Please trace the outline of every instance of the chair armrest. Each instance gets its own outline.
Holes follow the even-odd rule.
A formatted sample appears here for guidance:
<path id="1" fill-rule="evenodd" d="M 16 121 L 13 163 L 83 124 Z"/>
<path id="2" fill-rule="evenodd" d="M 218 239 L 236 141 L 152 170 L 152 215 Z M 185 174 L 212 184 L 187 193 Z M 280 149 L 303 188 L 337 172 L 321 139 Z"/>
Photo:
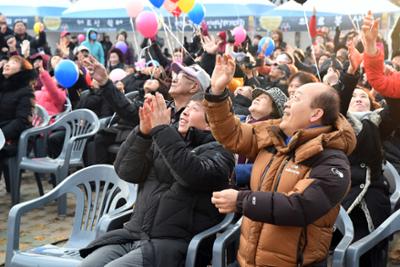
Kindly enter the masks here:
<path id="1" fill-rule="evenodd" d="M 381 225 L 368 235 L 361 239 L 355 242 L 348 247 L 346 254 L 346 266 L 359 266 L 359 260 L 362 255 L 371 249 L 380 242 L 394 233 L 400 230 L 400 210 L 398 210 L 385 220 Z"/>
<path id="2" fill-rule="evenodd" d="M 107 117 L 99 119 L 100 125 L 100 129 L 104 129 L 107 128 L 107 125 L 110 121 L 112 117 L 113 116 L 108 116 L 110 117 Z"/>
<path id="3" fill-rule="evenodd" d="M 96 227 L 96 237 L 97 237 L 111 230 L 119 229 L 122 228 L 124 223 L 128 221 L 132 215 L 133 211 L 133 209 L 129 209 L 117 214 L 107 214 L 103 215 L 101 219 L 99 221 Z"/>
<path id="4" fill-rule="evenodd" d="M 33 127 L 23 131 L 20 136 L 18 144 L 18 151 L 17 155 L 18 157 L 18 161 L 19 163 L 21 158 L 28 155 L 28 142 L 30 137 L 37 136 L 44 134 L 51 130 L 53 128 L 53 124 L 48 126 L 40 127 Z"/>
<path id="5" fill-rule="evenodd" d="M 19 249 L 19 240 L 21 219 L 22 215 L 34 209 L 39 208 L 55 200 L 65 193 L 59 190 L 63 186 L 64 182 L 62 182 L 56 187 L 52 190 L 44 195 L 38 198 L 18 204 L 13 206 L 9 212 L 8 220 L 7 225 L 7 237 L 8 239 L 7 244 L 6 265 L 8 265 L 10 261 L 14 251 Z"/>
<path id="6" fill-rule="evenodd" d="M 242 220 L 242 217 L 239 221 L 234 224 L 229 225 L 229 226 L 225 232 L 218 236 L 214 243 L 213 248 L 212 266 L 219 267 L 225 266 L 226 265 L 225 258 L 225 248 L 226 248 L 228 244 L 230 244 L 239 239 L 240 235 L 240 228 Z"/>
<path id="7" fill-rule="evenodd" d="M 189 244 L 186 259 L 185 267 L 188 267 L 195 266 L 197 251 L 200 244 L 204 239 L 224 230 L 225 229 L 230 225 L 234 218 L 234 213 L 230 213 L 225 216 L 225 217 L 220 223 L 194 236 Z"/>

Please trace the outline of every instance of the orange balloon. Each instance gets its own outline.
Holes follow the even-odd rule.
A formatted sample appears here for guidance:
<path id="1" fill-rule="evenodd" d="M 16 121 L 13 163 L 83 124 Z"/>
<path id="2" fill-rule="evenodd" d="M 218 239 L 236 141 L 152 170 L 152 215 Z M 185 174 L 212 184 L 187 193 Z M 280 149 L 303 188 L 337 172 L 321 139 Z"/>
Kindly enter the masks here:
<path id="1" fill-rule="evenodd" d="M 228 85 L 228 89 L 233 93 L 237 88 L 243 86 L 244 84 L 244 79 L 239 77 L 235 78 L 233 78 Z"/>

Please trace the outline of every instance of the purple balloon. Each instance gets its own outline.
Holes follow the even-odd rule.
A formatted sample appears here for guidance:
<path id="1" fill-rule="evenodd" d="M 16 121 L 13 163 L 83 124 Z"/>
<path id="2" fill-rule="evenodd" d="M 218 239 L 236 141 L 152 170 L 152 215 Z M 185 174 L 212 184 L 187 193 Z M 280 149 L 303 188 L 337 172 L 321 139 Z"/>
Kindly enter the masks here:
<path id="1" fill-rule="evenodd" d="M 124 54 L 126 54 L 126 53 L 128 49 L 128 47 L 125 42 L 122 41 L 118 41 L 115 46 L 117 48 Z"/>

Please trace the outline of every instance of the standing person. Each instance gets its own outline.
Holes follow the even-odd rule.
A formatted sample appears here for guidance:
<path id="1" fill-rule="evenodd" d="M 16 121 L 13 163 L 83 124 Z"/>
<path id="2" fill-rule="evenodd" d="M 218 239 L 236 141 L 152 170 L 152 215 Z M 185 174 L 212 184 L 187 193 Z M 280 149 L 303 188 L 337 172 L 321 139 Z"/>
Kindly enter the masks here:
<path id="1" fill-rule="evenodd" d="M 23 53 L 22 49 L 21 49 L 24 42 L 25 41 L 29 41 L 30 47 L 30 54 L 34 54 L 38 52 L 44 51 L 46 46 L 47 41 L 46 38 L 46 34 L 44 30 L 45 29 L 43 24 L 40 24 L 39 34 L 37 38 L 35 38 L 31 36 L 27 33 L 26 24 L 22 21 L 15 21 L 13 29 L 14 33 L 17 43 L 17 49 L 19 54 L 22 55 Z"/>
<path id="2" fill-rule="evenodd" d="M 117 42 L 123 42 L 126 44 L 127 48 L 127 49 L 126 53 L 123 54 L 124 58 L 124 63 L 128 65 L 133 65 L 134 63 L 134 51 L 132 45 L 132 44 L 127 41 L 128 37 L 128 35 L 126 31 L 120 31 L 117 36 Z"/>
<path id="3" fill-rule="evenodd" d="M 74 58 L 74 50 L 76 46 L 76 43 L 72 42 L 71 37 L 71 33 L 67 31 L 62 31 L 60 34 L 60 39 L 58 45 L 57 43 L 56 55 L 60 56 L 61 58 L 73 60 Z"/>
<path id="4" fill-rule="evenodd" d="M 105 33 L 103 33 L 102 38 L 102 40 L 100 42 L 103 48 L 104 54 L 104 55 L 108 55 L 113 45 L 111 41 L 110 40 L 110 36 Z M 105 64 L 109 63 L 108 62 L 106 57 L 106 59 Z"/>
<path id="5" fill-rule="evenodd" d="M 17 152 L 17 144 L 20 136 L 23 131 L 31 127 L 32 119 L 32 115 L 34 107 L 34 97 L 32 85 L 35 78 L 35 73 L 31 64 L 25 59 L 19 56 L 12 56 L 1 70 L 0 79 L 0 128 L 5 136 L 6 142 L 5 146 L 0 151 L 0 163 L 2 164 L 7 157 L 15 156 Z"/>
<path id="6" fill-rule="evenodd" d="M 181 114 L 178 129 L 169 125 L 170 119 L 170 113 L 161 94 L 157 92 L 155 96 L 149 95 L 146 99 L 144 107 L 140 109 L 140 126 L 132 132 L 123 144 L 118 154 L 114 165 L 117 173 L 122 179 L 139 185 L 138 196 L 132 217 L 121 229 L 109 232 L 99 238 L 80 251 L 81 256 L 86 257 L 81 263 L 80 267 L 121 266 L 130 267 L 153 266 L 183 266 L 188 246 L 190 241 L 194 235 L 218 223 L 222 218 L 215 207 L 211 204 L 210 199 L 213 191 L 228 187 L 228 177 L 234 165 L 234 157 L 214 140 L 207 124 L 201 97 L 194 96 Z"/>
<path id="7" fill-rule="evenodd" d="M 82 42 L 81 46 L 87 47 L 91 55 L 93 55 L 96 59 L 98 61 L 102 64 L 104 65 L 105 63 L 104 52 L 103 47 L 99 41 L 97 41 L 98 34 L 96 30 L 91 28 L 87 30 L 86 41 Z"/>
<path id="8" fill-rule="evenodd" d="M 6 36 L 13 35 L 13 33 L 12 29 L 8 27 L 7 22 L 6 16 L 0 13 L 0 55 L 3 56 L 7 55 L 8 53 L 8 47 L 7 42 L 5 38 Z"/>
<path id="9" fill-rule="evenodd" d="M 255 159 L 250 180 L 250 190 L 238 192 L 232 189 L 214 192 L 212 201 L 221 213 L 237 212 L 244 215 L 241 230 L 240 245 L 237 257 L 240 266 L 306 266 L 322 262 L 326 260 L 332 236 L 332 228 L 339 212 L 340 204 L 347 192 L 350 184 L 350 168 L 346 154 L 350 154 L 355 146 L 356 140 L 353 130 L 350 125 L 339 112 L 339 97 L 334 89 L 321 83 L 314 83 L 301 86 L 286 104 L 281 120 L 270 120 L 254 124 L 244 124 L 235 119 L 231 111 L 231 105 L 225 88 L 233 76 L 236 63 L 229 57 L 218 57 L 212 79 L 211 91 L 206 96 L 207 117 L 214 137 L 229 150 L 244 155 L 251 160 Z"/>

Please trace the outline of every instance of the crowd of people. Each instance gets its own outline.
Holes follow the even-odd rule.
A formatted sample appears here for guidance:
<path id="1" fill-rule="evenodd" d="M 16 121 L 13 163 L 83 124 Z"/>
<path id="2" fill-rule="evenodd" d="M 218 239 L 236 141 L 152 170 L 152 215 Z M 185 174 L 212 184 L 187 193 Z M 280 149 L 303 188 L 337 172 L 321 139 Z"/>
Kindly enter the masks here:
<path id="1" fill-rule="evenodd" d="M 391 214 L 388 184 L 381 168 L 387 159 L 400 171 L 399 129 L 400 115 L 400 49 L 388 60 L 384 41 L 379 35 L 379 21 L 370 13 L 364 17 L 362 28 L 342 34 L 338 28 L 332 34 L 325 28 L 314 32 L 313 43 L 305 52 L 284 42 L 282 32 L 275 30 L 271 35 L 276 47 L 271 55 L 265 56 L 266 45 L 260 45 L 261 36 L 248 37 L 241 45 L 235 44 L 234 37 L 224 31 L 215 36 L 205 31 L 196 32 L 191 40 L 185 39 L 183 46 L 171 51 L 164 49 L 162 38 L 143 39 L 142 54 L 132 48 L 126 32 L 120 31 L 114 44 L 106 37 L 100 42 L 97 29 L 90 29 L 81 43 L 69 32 L 62 32 L 54 55 L 47 46 L 45 30 L 42 26 L 36 38 L 27 34 L 25 24 L 19 20 L 10 29 L 4 15 L 0 16 L 0 125 L 7 142 L 0 152 L 1 169 L 5 168 L 5 160 L 16 154 L 19 137 L 24 130 L 32 127 L 32 112 L 35 104 L 42 105 L 51 117 L 64 111 L 67 99 L 72 103 L 72 109 L 88 108 L 106 121 L 105 125 L 85 146 L 84 165 L 113 164 L 120 178 L 140 186 L 132 218 L 120 229 L 106 233 L 81 250 L 82 266 L 183 266 L 189 242 L 194 235 L 220 222 L 227 213 L 236 213 L 236 218 L 243 217 L 237 261 L 238 266 L 324 266 L 330 249 L 341 237 L 332 230 L 341 206 L 347 211 L 354 225 L 356 241 L 372 232 Z M 70 89 L 62 87 L 54 77 L 54 69 L 64 59 L 72 59 L 79 68 L 79 79 Z M 361 266 L 385 266 L 389 240 L 385 240 L 361 257 Z M 65 132 L 55 130 L 47 141 L 48 155 L 54 158 L 61 153 Z M 196 266 L 208 266 L 213 239 L 206 241 Z M 117 154 L 111 153 L 109 147 L 119 145 Z M 120 49 L 119 41 L 126 44 L 126 49 Z"/>

